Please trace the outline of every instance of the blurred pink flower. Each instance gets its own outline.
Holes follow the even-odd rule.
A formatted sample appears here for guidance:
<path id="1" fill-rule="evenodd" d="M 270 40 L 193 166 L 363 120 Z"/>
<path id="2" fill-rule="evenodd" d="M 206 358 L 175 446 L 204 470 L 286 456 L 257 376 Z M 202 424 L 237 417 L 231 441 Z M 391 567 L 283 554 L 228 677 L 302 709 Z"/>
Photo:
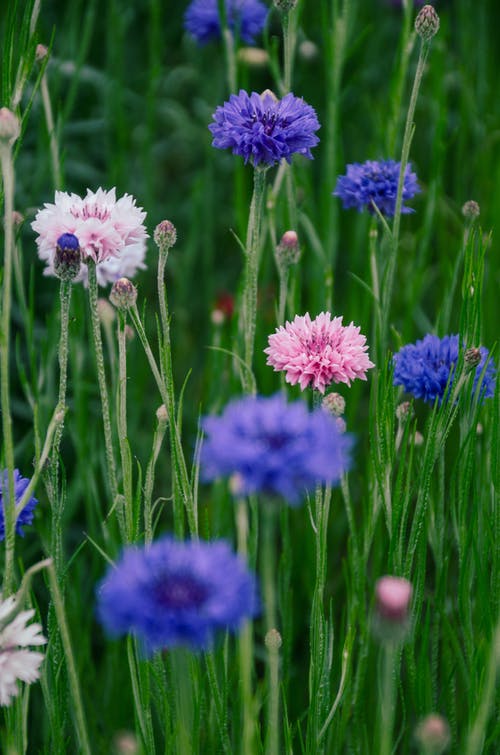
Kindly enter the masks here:
<path id="1" fill-rule="evenodd" d="M 75 194 L 56 191 L 54 204 L 46 203 L 43 209 L 39 210 L 32 225 L 33 230 L 38 233 L 37 243 L 39 257 L 47 263 L 46 274 L 53 274 L 53 262 L 57 239 L 64 233 L 74 234 L 78 239 L 83 258 L 90 257 L 96 262 L 98 282 L 102 285 L 113 282 L 118 278 L 123 276 L 132 277 L 137 269 L 145 267 L 143 262 L 146 250 L 145 241 L 147 233 L 143 222 L 147 214 L 136 205 L 135 199 L 127 194 L 117 200 L 115 187 L 107 192 L 100 187 L 95 193 L 88 189 L 86 197 L 82 198 Z M 87 267 L 83 262 L 77 280 L 87 280 Z"/>
<path id="2" fill-rule="evenodd" d="M 351 380 L 358 378 L 365 380 L 367 370 L 375 366 L 368 357 L 365 335 L 360 334 L 360 328 L 352 323 L 346 326 L 342 326 L 342 317 L 334 317 L 332 321 L 330 312 L 323 312 L 312 321 L 308 313 L 303 316 L 296 316 L 294 320 L 278 328 L 275 334 L 269 336 L 269 346 L 264 351 L 268 355 L 267 364 L 273 367 L 275 371 L 286 371 L 286 382 L 293 385 L 298 383 L 303 391 L 310 384 L 323 394 L 328 384 L 344 382 L 350 385 Z"/>

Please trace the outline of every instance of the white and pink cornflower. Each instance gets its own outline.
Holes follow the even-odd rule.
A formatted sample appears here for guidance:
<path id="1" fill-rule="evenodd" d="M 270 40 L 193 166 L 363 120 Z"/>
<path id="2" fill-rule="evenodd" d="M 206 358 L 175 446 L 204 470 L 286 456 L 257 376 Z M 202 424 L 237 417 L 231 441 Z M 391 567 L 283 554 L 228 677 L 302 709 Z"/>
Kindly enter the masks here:
<path id="1" fill-rule="evenodd" d="M 146 249 L 145 241 L 148 235 L 144 223 L 146 212 L 136 205 L 136 200 L 130 195 L 126 194 L 117 200 L 115 187 L 107 192 L 100 187 L 95 193 L 88 189 L 86 196 L 82 198 L 76 194 L 56 191 L 54 204 L 46 203 L 43 209 L 39 210 L 32 225 L 33 230 L 39 234 L 36 240 L 39 256 L 46 264 L 45 274 L 54 275 L 53 264 L 57 241 L 62 234 L 70 233 L 76 236 L 79 242 L 83 260 L 77 280 L 87 281 L 87 267 L 84 261 L 89 258 L 95 261 L 98 283 L 104 286 L 123 276 L 133 277 L 137 270 L 145 267 L 144 260 Z"/>
<path id="2" fill-rule="evenodd" d="M 303 391 L 308 385 L 324 394 L 326 387 L 333 383 L 345 383 L 350 386 L 352 380 L 359 378 L 366 381 L 366 372 L 375 365 L 370 361 L 367 351 L 366 337 L 360 333 L 360 328 L 352 323 L 344 327 L 341 316 L 332 318 L 330 312 L 322 312 L 312 321 L 308 312 L 303 316 L 296 316 L 294 320 L 278 328 L 275 333 L 269 336 L 269 346 L 263 351 L 268 355 L 267 364 L 273 367 L 275 371 L 286 371 L 286 381 L 292 385 L 299 384 Z"/>

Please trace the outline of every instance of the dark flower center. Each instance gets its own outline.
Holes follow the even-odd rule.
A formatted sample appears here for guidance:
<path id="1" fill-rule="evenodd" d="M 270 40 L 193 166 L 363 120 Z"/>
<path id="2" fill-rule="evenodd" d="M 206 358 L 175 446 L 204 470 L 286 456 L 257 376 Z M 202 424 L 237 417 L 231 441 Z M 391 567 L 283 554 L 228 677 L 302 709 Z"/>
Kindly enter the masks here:
<path id="1" fill-rule="evenodd" d="M 177 576 L 164 578 L 158 581 L 154 589 L 155 596 L 159 604 L 164 608 L 178 610 L 197 607 L 202 604 L 207 596 L 206 588 L 194 579 L 188 576 Z"/>

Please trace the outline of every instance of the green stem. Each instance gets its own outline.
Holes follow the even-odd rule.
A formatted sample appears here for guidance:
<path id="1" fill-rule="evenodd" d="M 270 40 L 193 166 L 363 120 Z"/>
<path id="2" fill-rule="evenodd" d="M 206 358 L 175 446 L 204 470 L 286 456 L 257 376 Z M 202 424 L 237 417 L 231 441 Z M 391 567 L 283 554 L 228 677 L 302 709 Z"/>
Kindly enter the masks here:
<path id="1" fill-rule="evenodd" d="M 2 416 L 2 423 L 4 454 L 4 462 L 7 472 L 7 480 L 3 474 L 2 485 L 5 534 L 5 567 L 3 581 L 3 596 L 6 597 L 12 592 L 14 579 L 15 532 L 16 518 L 14 471 L 15 462 L 10 399 L 10 381 L 9 372 L 10 350 L 10 327 L 12 296 L 12 262 L 14 247 L 13 214 L 14 186 L 14 172 L 11 145 L 0 144 L 0 153 L 4 198 L 4 238 L 5 248 L 3 274 L 0 345 L 0 405 Z"/>
<path id="2" fill-rule="evenodd" d="M 145 539 L 146 544 L 151 543 L 153 536 L 153 513 L 152 498 L 155 474 L 155 469 L 167 427 L 167 420 L 157 412 L 157 418 L 158 420 L 153 439 L 151 455 L 148 463 L 144 488 L 144 517 Z M 166 409 L 163 405 L 159 410 L 166 413 Z"/>
<path id="3" fill-rule="evenodd" d="M 288 94 L 291 90 L 294 57 L 296 41 L 296 25 L 295 21 L 296 15 L 296 8 L 291 11 L 284 12 L 282 16 L 283 41 L 284 47 L 283 74 L 282 91 L 282 95 Z"/>
<path id="4" fill-rule="evenodd" d="M 255 739 L 256 733 L 255 728 L 254 705 L 252 690 L 253 633 L 251 621 L 246 621 L 241 629 L 238 640 L 238 649 L 240 672 L 240 695 L 242 715 L 242 740 L 241 749 L 242 755 L 252 755 L 255 751 Z M 236 502 L 236 521 L 238 552 L 243 559 L 248 560 L 248 539 L 249 533 L 248 508 L 245 500 L 241 499 Z"/>
<path id="5" fill-rule="evenodd" d="M 98 309 L 98 291 L 95 261 L 88 259 L 88 288 L 93 338 L 103 418 L 107 474 L 112 497 L 113 506 L 118 492 L 118 488 L 114 455 L 108 393 L 107 389 L 104 359 Z"/>
<path id="6" fill-rule="evenodd" d="M 266 741 L 266 755 L 278 755 L 279 751 L 279 650 L 272 637 L 268 643 L 269 634 L 272 630 L 277 631 L 276 582 L 275 549 L 275 522 L 276 512 L 271 501 L 264 511 L 262 561 L 263 585 L 264 598 L 268 671 L 269 688 L 268 701 L 268 715 Z"/>
<path id="7" fill-rule="evenodd" d="M 52 171 L 55 189 L 63 189 L 63 181 L 57 139 L 56 132 L 48 86 L 46 68 L 40 80 L 40 87 L 44 111 L 49 139 Z"/>
<path id="8" fill-rule="evenodd" d="M 395 694 L 396 690 L 395 679 L 395 666 L 397 649 L 393 642 L 387 642 L 384 648 L 384 656 L 383 663 L 384 665 L 382 682 L 383 686 L 380 698 L 380 744 L 379 751 L 380 755 L 391 755 L 395 708 Z"/>
<path id="9" fill-rule="evenodd" d="M 231 755 L 232 751 L 231 743 L 228 732 L 227 723 L 227 715 L 225 711 L 223 701 L 218 682 L 213 652 L 205 652 L 205 660 L 209 685 L 214 705 L 221 744 L 223 751 L 227 755 Z"/>
<path id="10" fill-rule="evenodd" d="M 72 699 L 75 722 L 80 747 L 80 751 L 86 755 L 91 755 L 91 750 L 88 737 L 87 728 L 84 712 L 78 678 L 64 607 L 62 596 L 60 591 L 56 574 L 53 564 L 48 564 L 48 570 L 51 593 L 65 655 L 69 686 Z"/>
<path id="11" fill-rule="evenodd" d="M 255 338 L 258 283 L 258 269 L 260 253 L 262 214 L 263 203 L 266 181 L 266 170 L 260 167 L 254 167 L 254 184 L 247 229 L 246 250 L 246 261 L 244 279 L 243 304 L 242 317 L 240 321 L 240 328 L 243 332 L 245 345 L 244 358 L 248 370 L 252 373 L 252 368 Z M 244 391 L 248 393 L 252 391 L 252 382 L 246 372 L 242 372 L 242 380 Z"/>
<path id="12" fill-rule="evenodd" d="M 144 691 L 142 687 L 137 649 L 133 637 L 127 636 L 127 655 L 134 699 L 134 707 L 136 718 L 146 750 L 149 755 L 154 755 L 155 751 L 155 745 L 149 701 L 144 700 Z"/>
<path id="13" fill-rule="evenodd" d="M 168 402 L 167 395 L 167 390 L 146 335 L 146 333 L 140 317 L 137 305 L 133 305 L 129 312 L 133 323 L 142 345 L 149 363 L 153 375 L 159 391 L 161 398 L 166 406 Z"/>
<path id="14" fill-rule="evenodd" d="M 58 409 L 65 414 L 66 408 L 67 373 L 68 353 L 69 320 L 70 306 L 72 290 L 72 281 L 61 280 L 60 285 L 60 333 L 58 354 L 59 370 L 59 380 Z M 59 452 L 64 426 L 64 419 L 55 431 L 50 463 L 51 469 L 51 482 L 54 499 L 57 495 L 59 463 Z"/>
<path id="15" fill-rule="evenodd" d="M 119 370 L 118 405 L 117 419 L 119 443 L 123 478 L 126 541 L 132 542 L 134 534 L 134 523 L 133 508 L 134 504 L 133 493 L 132 462 L 127 429 L 127 369 L 126 346 L 126 314 L 122 311 L 118 311 L 118 327 L 117 331 L 118 337 Z"/>
<path id="16" fill-rule="evenodd" d="M 480 755 L 483 751 L 487 724 L 490 711 L 495 702 L 495 692 L 496 680 L 500 670 L 500 621 L 496 627 L 492 640 L 491 649 L 488 666 L 486 670 L 482 691 L 481 699 L 476 716 L 468 737 L 466 746 L 465 755 Z"/>

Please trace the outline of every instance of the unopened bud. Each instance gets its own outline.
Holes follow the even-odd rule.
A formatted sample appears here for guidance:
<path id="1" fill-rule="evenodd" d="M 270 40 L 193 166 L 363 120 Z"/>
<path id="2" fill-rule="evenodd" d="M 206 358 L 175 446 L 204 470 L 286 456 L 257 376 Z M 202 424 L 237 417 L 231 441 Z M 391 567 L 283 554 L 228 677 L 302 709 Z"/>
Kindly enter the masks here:
<path id="1" fill-rule="evenodd" d="M 411 583 L 407 580 L 403 578 L 391 576 L 384 576 L 377 581 L 375 590 L 376 592 L 376 603 L 377 611 L 380 617 L 389 622 L 399 624 L 405 622 L 408 617 L 408 612 L 413 590 Z"/>
<path id="2" fill-rule="evenodd" d="M 274 4 L 280 11 L 284 12 L 288 12 L 296 7 L 298 0 L 274 0 Z"/>
<path id="3" fill-rule="evenodd" d="M 129 325 L 125 325 L 124 332 L 126 340 L 130 342 L 131 341 L 135 338 L 135 332 L 133 328 Z"/>
<path id="4" fill-rule="evenodd" d="M 439 17 L 433 6 L 427 4 L 421 9 L 416 18 L 415 23 L 415 29 L 417 33 L 424 41 L 428 41 L 437 34 L 440 24 Z"/>
<path id="5" fill-rule="evenodd" d="M 137 290 L 133 283 L 128 279 L 123 277 L 114 282 L 112 287 L 109 298 L 111 302 L 116 308 L 125 310 L 131 308 L 136 303 L 137 297 Z"/>
<path id="6" fill-rule="evenodd" d="M 20 123 L 18 117 L 6 107 L 2 107 L 0 110 L 0 144 L 4 144 L 10 146 L 16 141 L 20 133 Z"/>
<path id="7" fill-rule="evenodd" d="M 276 248 L 276 258 L 280 266 L 287 268 L 291 265 L 295 264 L 299 261 L 301 252 L 297 234 L 293 229 L 285 232 Z"/>
<path id="8" fill-rule="evenodd" d="M 218 327 L 224 324 L 226 318 L 224 313 L 222 310 L 216 308 L 216 309 L 212 310 L 211 314 L 211 318 L 212 324 Z"/>
<path id="9" fill-rule="evenodd" d="M 405 401 L 398 405 L 396 409 L 396 415 L 397 419 L 401 422 L 411 418 L 413 415 L 413 406 L 411 401 Z"/>
<path id="10" fill-rule="evenodd" d="M 482 356 L 480 349 L 472 347 L 465 351 L 464 357 L 465 369 L 470 370 L 474 369 L 480 364 Z"/>
<path id="11" fill-rule="evenodd" d="M 323 398 L 322 403 L 322 408 L 326 410 L 336 417 L 339 417 L 345 413 L 346 404 L 345 399 L 341 394 L 334 392 L 328 394 Z"/>
<path id="12" fill-rule="evenodd" d="M 307 62 L 315 60 L 318 56 L 319 52 L 318 48 L 316 44 L 310 40 L 303 40 L 298 47 L 298 53 L 301 59 Z"/>
<path id="13" fill-rule="evenodd" d="M 74 280 L 80 272 L 82 259 L 80 247 L 78 239 L 74 234 L 66 233 L 61 235 L 58 239 L 53 263 L 55 275 L 61 280 L 70 281 Z"/>
<path id="14" fill-rule="evenodd" d="M 280 634 L 277 629 L 273 628 L 266 633 L 264 640 L 266 646 L 269 650 L 274 651 L 279 650 L 282 645 L 282 638 Z"/>
<path id="15" fill-rule="evenodd" d="M 99 298 L 97 304 L 97 309 L 100 321 L 105 326 L 111 326 L 114 321 L 115 321 L 116 317 L 115 311 L 107 299 Z"/>
<path id="16" fill-rule="evenodd" d="M 45 45 L 41 44 L 38 44 L 36 48 L 35 54 L 35 58 L 37 62 L 41 62 L 42 61 L 47 57 L 48 53 L 48 49 Z"/>
<path id="17" fill-rule="evenodd" d="M 137 755 L 140 751 L 139 743 L 134 733 L 126 731 L 122 731 L 117 733 L 114 739 L 114 746 L 116 755 Z"/>
<path id="18" fill-rule="evenodd" d="M 462 213 L 464 217 L 468 220 L 473 220 L 480 216 L 480 207 L 478 203 L 474 200 L 470 200 L 465 202 L 462 208 Z"/>
<path id="19" fill-rule="evenodd" d="M 447 721 L 441 716 L 437 714 L 430 714 L 423 719 L 418 725 L 415 731 L 415 738 L 418 744 L 426 755 L 439 755 L 445 751 L 450 743 L 450 730 Z"/>
<path id="20" fill-rule="evenodd" d="M 269 55 L 266 50 L 261 48 L 243 47 L 238 50 L 237 57 L 240 62 L 250 67 L 259 68 L 266 66 L 269 61 Z"/>
<path id="21" fill-rule="evenodd" d="M 24 221 L 24 216 L 18 211 L 14 210 L 12 213 L 12 221 L 15 227 L 20 227 L 20 226 Z"/>
<path id="22" fill-rule="evenodd" d="M 163 427 L 167 425 L 168 421 L 168 412 L 166 406 L 163 404 L 157 409 L 156 414 L 157 420 L 159 425 Z"/>
<path id="23" fill-rule="evenodd" d="M 153 235 L 154 241 L 159 248 L 160 252 L 167 251 L 176 243 L 177 237 L 177 232 L 175 226 L 168 220 L 162 220 L 156 227 Z"/>
<path id="24" fill-rule="evenodd" d="M 415 431 L 414 437 L 413 440 L 414 445 L 418 447 L 423 445 L 424 441 L 424 437 L 423 436 L 419 431 Z"/>

